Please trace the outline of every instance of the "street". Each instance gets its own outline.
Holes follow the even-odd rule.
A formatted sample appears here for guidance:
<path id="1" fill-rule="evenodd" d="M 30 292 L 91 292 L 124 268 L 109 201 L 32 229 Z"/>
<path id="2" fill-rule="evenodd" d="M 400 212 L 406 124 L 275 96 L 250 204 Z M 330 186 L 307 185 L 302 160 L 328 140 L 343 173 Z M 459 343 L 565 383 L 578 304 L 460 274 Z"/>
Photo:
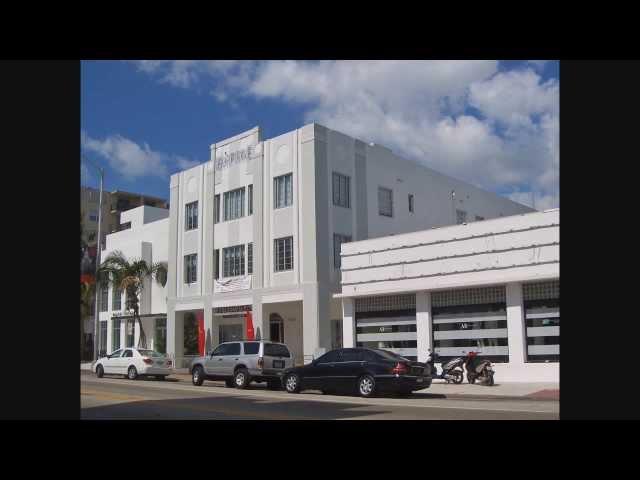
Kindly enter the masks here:
<path id="1" fill-rule="evenodd" d="M 415 393 L 410 398 L 388 397 L 366 399 L 352 396 L 323 395 L 318 392 L 309 391 L 294 395 L 281 391 L 267 391 L 263 385 L 253 385 L 242 391 L 225 387 L 223 382 L 206 382 L 200 387 L 169 377 L 165 382 L 152 379 L 140 379 L 133 381 L 116 377 L 97 378 L 92 372 L 81 372 L 81 419 L 177 419 L 254 420 L 435 420 L 559 420 L 559 401 L 489 399 L 450 399 L 441 394 L 429 394 L 429 389 Z"/>

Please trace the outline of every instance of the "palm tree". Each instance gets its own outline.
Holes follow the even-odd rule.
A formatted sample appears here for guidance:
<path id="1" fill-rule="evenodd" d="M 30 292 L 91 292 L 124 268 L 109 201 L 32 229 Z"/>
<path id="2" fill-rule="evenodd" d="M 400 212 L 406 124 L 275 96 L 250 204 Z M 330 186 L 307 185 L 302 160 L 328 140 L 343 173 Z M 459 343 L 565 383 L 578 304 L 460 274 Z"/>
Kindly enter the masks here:
<path id="1" fill-rule="evenodd" d="M 114 251 L 109 254 L 105 260 L 100 266 L 99 270 L 100 280 L 112 285 L 126 293 L 126 309 L 133 310 L 134 322 L 137 318 L 140 329 L 140 336 L 138 344 L 138 348 L 147 348 L 146 341 L 146 337 L 139 314 L 139 295 L 143 289 L 143 283 L 145 279 L 153 277 L 159 285 L 165 287 L 167 279 L 167 265 L 163 262 L 154 263 L 150 265 L 143 259 L 134 259 L 128 260 L 121 251 Z"/>

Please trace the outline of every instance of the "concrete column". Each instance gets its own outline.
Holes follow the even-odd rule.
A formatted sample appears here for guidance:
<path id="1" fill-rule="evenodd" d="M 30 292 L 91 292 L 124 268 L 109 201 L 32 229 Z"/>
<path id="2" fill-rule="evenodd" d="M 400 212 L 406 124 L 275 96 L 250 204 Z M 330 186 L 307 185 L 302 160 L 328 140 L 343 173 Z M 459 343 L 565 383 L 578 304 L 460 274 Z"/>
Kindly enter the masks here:
<path id="1" fill-rule="evenodd" d="M 311 284 L 309 285 L 304 285 L 303 302 L 303 352 L 305 364 L 314 356 L 319 346 L 319 305 L 318 284 Z"/>
<path id="2" fill-rule="evenodd" d="M 211 302 L 211 296 L 205 298 L 204 305 L 204 318 L 205 340 L 205 354 L 207 354 L 214 349 L 217 344 L 213 344 L 213 314 Z"/>
<path id="3" fill-rule="evenodd" d="M 508 283 L 506 287 L 507 322 L 508 334 L 509 364 L 524 364 L 526 359 L 526 347 L 525 322 L 523 300 L 522 287 L 522 283 Z"/>
<path id="4" fill-rule="evenodd" d="M 176 314 L 174 305 L 168 302 L 167 307 L 167 331 L 166 348 L 166 352 L 169 357 L 175 357 L 176 351 L 176 336 L 175 332 L 176 328 Z"/>
<path id="5" fill-rule="evenodd" d="M 427 360 L 428 350 L 433 348 L 432 339 L 432 325 L 431 302 L 431 296 L 430 292 L 416 292 L 416 322 L 417 344 L 417 354 L 419 362 L 424 362 Z"/>
<path id="6" fill-rule="evenodd" d="M 263 313 L 263 305 L 260 299 L 254 296 L 252 307 L 252 316 L 255 338 L 258 339 L 268 339 L 268 330 L 265 330 L 265 325 Z"/>
<path id="7" fill-rule="evenodd" d="M 107 347 L 106 349 L 107 353 L 112 353 L 113 337 L 113 320 L 114 319 L 110 318 L 107 321 Z"/>
<path id="8" fill-rule="evenodd" d="M 343 322 L 342 324 L 343 328 L 343 348 L 351 348 L 356 346 L 356 333 L 355 310 L 355 300 L 352 298 L 342 298 Z"/>

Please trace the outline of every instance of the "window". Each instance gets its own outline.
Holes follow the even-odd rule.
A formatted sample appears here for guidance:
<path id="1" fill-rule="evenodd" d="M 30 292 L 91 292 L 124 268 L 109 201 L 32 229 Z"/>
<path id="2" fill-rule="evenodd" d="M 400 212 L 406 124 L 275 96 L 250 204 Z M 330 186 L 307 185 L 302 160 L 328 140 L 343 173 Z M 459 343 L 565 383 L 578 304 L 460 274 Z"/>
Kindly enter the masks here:
<path id="1" fill-rule="evenodd" d="M 195 283 L 197 280 L 197 254 L 192 254 L 184 256 L 184 273 L 185 283 L 188 284 Z"/>
<path id="2" fill-rule="evenodd" d="M 107 346 L 107 321 L 101 321 L 100 324 L 100 356 L 106 356 Z"/>
<path id="3" fill-rule="evenodd" d="M 252 184 L 248 186 L 248 215 L 252 215 L 253 213 L 253 186 Z"/>
<path id="4" fill-rule="evenodd" d="M 230 344 L 226 344 L 226 348 L 223 354 L 224 355 L 240 355 L 240 343 L 228 343 Z"/>
<path id="5" fill-rule="evenodd" d="M 260 343 L 258 342 L 245 342 L 243 348 L 244 346 L 244 354 L 247 355 L 254 355 L 259 353 L 259 349 Z"/>
<path id="6" fill-rule="evenodd" d="M 265 343 L 264 346 L 264 356 L 279 357 L 290 358 L 290 353 L 287 347 L 284 345 Z"/>
<path id="7" fill-rule="evenodd" d="M 560 334 L 559 330 L 560 316 L 559 281 L 541 282 L 523 284 L 523 295 L 526 323 L 527 358 L 527 362 L 560 362 Z"/>
<path id="8" fill-rule="evenodd" d="M 244 275 L 245 269 L 244 249 L 244 245 L 240 245 L 238 246 L 228 247 L 223 249 L 223 277 L 231 277 Z"/>
<path id="9" fill-rule="evenodd" d="M 220 194 L 218 194 L 214 196 L 214 223 L 219 223 L 220 221 Z"/>
<path id="10" fill-rule="evenodd" d="M 121 289 L 114 286 L 113 291 L 112 310 L 121 310 L 122 306 L 122 291 Z"/>
<path id="11" fill-rule="evenodd" d="M 292 174 L 290 173 L 285 175 L 279 176 L 274 178 L 274 209 L 286 207 L 292 205 Z"/>
<path id="12" fill-rule="evenodd" d="M 112 344 L 112 351 L 116 351 L 120 348 L 121 336 L 121 319 L 113 319 Z"/>
<path id="13" fill-rule="evenodd" d="M 476 215 L 475 217 L 475 221 L 481 221 L 485 220 L 485 218 L 481 216 Z"/>
<path id="14" fill-rule="evenodd" d="M 249 275 L 253 274 L 253 243 L 249 243 L 247 246 L 247 274 Z"/>
<path id="15" fill-rule="evenodd" d="M 317 361 L 319 363 L 330 363 L 340 361 L 340 356 L 341 350 L 333 350 L 318 358 Z"/>
<path id="16" fill-rule="evenodd" d="M 348 176 L 333 172 L 333 204 L 340 207 L 350 208 L 350 177 Z"/>
<path id="17" fill-rule="evenodd" d="M 409 211 L 410 213 L 414 213 L 414 195 L 410 194 L 408 196 L 408 205 Z"/>
<path id="18" fill-rule="evenodd" d="M 110 358 L 120 358 L 123 352 L 124 351 L 120 349 L 118 350 L 113 352 L 110 356 Z"/>
<path id="19" fill-rule="evenodd" d="M 334 268 L 339 269 L 341 265 L 341 257 L 340 252 L 342 243 L 346 243 L 351 242 L 352 238 L 350 236 L 338 234 L 334 234 L 333 240 L 334 246 Z"/>
<path id="20" fill-rule="evenodd" d="M 364 355 L 362 350 L 354 349 L 343 349 L 341 359 L 342 362 L 355 362 L 364 361 Z"/>
<path id="21" fill-rule="evenodd" d="M 219 253 L 219 249 L 215 249 L 214 252 L 214 276 L 215 280 L 220 278 L 219 265 L 220 257 Z"/>
<path id="22" fill-rule="evenodd" d="M 89 217 L 90 221 L 94 222 L 98 222 L 98 214 L 97 210 L 92 210 L 91 212 L 90 210 Z"/>
<path id="23" fill-rule="evenodd" d="M 269 323 L 269 328 L 270 334 L 269 339 L 274 342 L 284 343 L 284 322 L 281 316 L 276 313 L 270 314 Z"/>
<path id="24" fill-rule="evenodd" d="M 245 189 L 244 187 L 224 193 L 224 220 L 226 221 L 244 217 L 244 211 Z"/>
<path id="25" fill-rule="evenodd" d="M 393 191 L 384 187 L 378 187 L 378 197 L 379 211 L 379 215 L 384 216 L 393 217 Z"/>
<path id="26" fill-rule="evenodd" d="M 196 316 L 193 312 L 189 312 L 184 315 L 184 326 L 183 349 L 184 356 L 194 356 L 199 354 L 198 341 L 198 322 Z"/>
<path id="27" fill-rule="evenodd" d="M 192 202 L 185 205 L 185 230 L 190 230 L 198 228 L 198 201 Z"/>
<path id="28" fill-rule="evenodd" d="M 456 209 L 456 220 L 457 224 L 461 224 L 466 223 L 467 219 L 467 212 L 463 210 Z"/>
<path id="29" fill-rule="evenodd" d="M 124 358 L 129 358 L 133 357 L 133 353 L 132 350 L 127 349 L 122 356 Z"/>
<path id="30" fill-rule="evenodd" d="M 293 257 L 292 253 L 293 237 L 284 237 L 286 238 L 274 239 L 274 271 L 278 272 L 282 271 L 293 270 Z"/>
<path id="31" fill-rule="evenodd" d="M 127 319 L 126 322 L 126 347 L 133 347 L 134 345 L 134 333 L 135 335 L 134 320 L 132 319 Z"/>
<path id="32" fill-rule="evenodd" d="M 104 312 L 108 311 L 108 298 L 109 288 L 108 284 L 105 280 L 101 285 L 100 306 L 100 312 Z"/>
<path id="33" fill-rule="evenodd" d="M 154 349 L 157 352 L 166 353 L 166 334 L 167 330 L 166 325 L 166 318 L 156 318 L 155 321 Z"/>

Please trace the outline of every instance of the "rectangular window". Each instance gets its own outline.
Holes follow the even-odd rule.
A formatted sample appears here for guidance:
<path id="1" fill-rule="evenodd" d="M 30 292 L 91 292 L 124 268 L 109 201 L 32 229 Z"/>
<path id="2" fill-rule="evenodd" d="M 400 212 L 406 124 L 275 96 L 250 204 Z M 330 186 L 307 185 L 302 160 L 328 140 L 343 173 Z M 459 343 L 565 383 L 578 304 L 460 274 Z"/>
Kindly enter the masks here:
<path id="1" fill-rule="evenodd" d="M 196 201 L 185 205 L 185 230 L 190 230 L 198 228 L 198 202 Z"/>
<path id="2" fill-rule="evenodd" d="M 244 249 L 244 245 L 237 246 L 229 247 L 223 249 L 223 277 L 231 277 L 244 275 L 245 269 Z"/>
<path id="3" fill-rule="evenodd" d="M 414 195 L 410 194 L 408 196 L 408 203 L 409 211 L 410 213 L 414 213 Z"/>
<path id="4" fill-rule="evenodd" d="M 249 275 L 253 274 L 253 243 L 249 243 L 247 246 L 247 274 Z"/>
<path id="5" fill-rule="evenodd" d="M 89 217 L 90 221 L 95 222 L 99 221 L 98 220 L 98 214 L 97 210 L 95 211 L 91 211 L 89 215 Z"/>
<path id="6" fill-rule="evenodd" d="M 188 284 L 195 283 L 197 280 L 197 254 L 192 254 L 184 256 L 184 273 L 185 283 Z"/>
<path id="7" fill-rule="evenodd" d="M 122 306 L 122 290 L 114 286 L 113 291 L 112 310 L 121 310 Z"/>
<path id="8" fill-rule="evenodd" d="M 100 306 L 100 312 L 104 312 L 108 311 L 108 298 L 109 288 L 108 283 L 104 282 L 103 281 L 101 285 Z"/>
<path id="9" fill-rule="evenodd" d="M 461 224 L 466 223 L 467 219 L 467 212 L 463 210 L 456 209 L 456 220 L 457 224 Z"/>
<path id="10" fill-rule="evenodd" d="M 120 348 L 121 336 L 121 319 L 113 319 L 112 346 L 112 352 L 117 350 Z"/>
<path id="11" fill-rule="evenodd" d="M 378 197 L 379 211 L 379 215 L 384 216 L 393 217 L 393 191 L 384 187 L 378 187 Z"/>
<path id="12" fill-rule="evenodd" d="M 476 215 L 475 218 L 476 221 L 481 221 L 485 220 L 485 218 L 481 216 Z"/>
<path id="13" fill-rule="evenodd" d="M 156 352 L 164 354 L 166 353 L 166 318 L 156 318 L 155 321 L 154 349 Z"/>
<path id="14" fill-rule="evenodd" d="M 219 223 L 220 221 L 220 194 L 218 194 L 214 196 L 214 223 Z"/>
<path id="15" fill-rule="evenodd" d="M 215 280 L 220 278 L 219 265 L 220 260 L 219 255 L 219 249 L 215 249 L 214 252 L 214 275 Z"/>
<path id="16" fill-rule="evenodd" d="M 224 193 L 224 220 L 226 221 L 244 217 L 245 188 L 241 188 Z"/>
<path id="17" fill-rule="evenodd" d="M 129 348 L 134 346 L 135 325 L 133 319 L 127 319 L 126 322 L 126 344 L 125 346 Z"/>
<path id="18" fill-rule="evenodd" d="M 560 362 L 560 334 L 559 330 L 560 314 L 559 281 L 548 281 L 525 284 L 523 286 L 523 295 L 526 323 L 527 358 L 527 362 Z"/>
<path id="19" fill-rule="evenodd" d="M 274 178 L 274 209 L 286 207 L 292 205 L 292 174 L 290 173 L 285 175 L 279 176 Z"/>
<path id="20" fill-rule="evenodd" d="M 107 352 L 107 321 L 101 321 L 100 324 L 100 356 L 105 356 Z"/>
<path id="21" fill-rule="evenodd" d="M 341 265 L 341 258 L 340 251 L 342 243 L 347 243 L 352 241 L 351 236 L 344 235 L 338 234 L 334 234 L 333 240 L 334 248 L 334 268 L 339 269 Z"/>
<path id="22" fill-rule="evenodd" d="M 252 215 L 253 213 L 253 186 L 252 184 L 248 186 L 248 215 Z"/>
<path id="23" fill-rule="evenodd" d="M 333 205 L 340 206 L 346 208 L 350 208 L 350 177 L 339 173 L 333 172 Z"/>
<path id="24" fill-rule="evenodd" d="M 282 271 L 293 270 L 293 237 L 284 237 L 286 238 L 274 239 L 274 271 L 278 272 Z"/>

